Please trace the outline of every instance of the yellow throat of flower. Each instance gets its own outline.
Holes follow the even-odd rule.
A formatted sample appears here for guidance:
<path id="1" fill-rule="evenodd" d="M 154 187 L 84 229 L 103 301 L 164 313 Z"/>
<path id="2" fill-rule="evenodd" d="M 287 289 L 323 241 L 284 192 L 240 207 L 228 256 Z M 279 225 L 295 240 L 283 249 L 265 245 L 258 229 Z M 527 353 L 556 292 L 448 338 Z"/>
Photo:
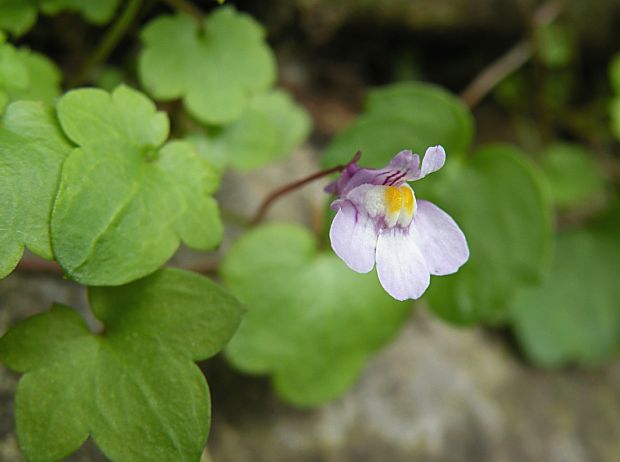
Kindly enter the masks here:
<path id="1" fill-rule="evenodd" d="M 413 191 L 408 185 L 402 185 L 397 187 L 393 186 L 388 186 L 384 192 L 384 200 L 385 200 L 388 222 L 405 226 L 409 225 L 415 211 L 415 199 Z"/>

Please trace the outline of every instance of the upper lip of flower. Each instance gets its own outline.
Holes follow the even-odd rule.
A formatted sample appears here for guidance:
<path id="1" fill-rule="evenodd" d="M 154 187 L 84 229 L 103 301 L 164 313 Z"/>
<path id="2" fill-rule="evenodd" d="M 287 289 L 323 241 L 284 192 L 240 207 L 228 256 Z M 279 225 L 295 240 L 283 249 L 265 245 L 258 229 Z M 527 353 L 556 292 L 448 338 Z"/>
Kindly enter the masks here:
<path id="1" fill-rule="evenodd" d="M 451 217 L 439 208 L 427 201 L 416 201 L 413 191 L 406 181 L 417 180 L 443 167 L 446 157 L 444 149 L 438 145 L 427 149 L 421 165 L 419 156 L 407 150 L 398 153 L 384 169 L 364 169 L 357 165 L 357 157 L 345 167 L 340 177 L 325 189 L 338 195 L 331 207 L 338 212 L 330 228 L 330 238 L 333 250 L 352 269 L 359 272 L 369 272 L 376 262 L 380 282 L 389 294 L 400 300 L 420 297 L 430 283 L 430 274 L 441 275 L 453 273 L 468 260 L 469 252 L 464 235 Z"/>

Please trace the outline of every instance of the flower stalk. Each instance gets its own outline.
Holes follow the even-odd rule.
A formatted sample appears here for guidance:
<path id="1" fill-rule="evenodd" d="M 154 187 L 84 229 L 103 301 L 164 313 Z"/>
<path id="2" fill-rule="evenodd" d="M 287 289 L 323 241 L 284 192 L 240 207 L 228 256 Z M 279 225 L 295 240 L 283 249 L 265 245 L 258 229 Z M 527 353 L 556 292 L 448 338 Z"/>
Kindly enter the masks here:
<path id="1" fill-rule="evenodd" d="M 102 63 L 106 62 L 109 57 L 116 48 L 134 21 L 140 9 L 142 0 L 129 0 L 113 25 L 108 30 L 96 49 L 91 55 L 75 78 L 68 83 L 68 87 L 72 88 L 82 85 L 89 79 L 93 69 Z"/>
<path id="2" fill-rule="evenodd" d="M 353 158 L 351 162 L 345 165 L 338 165 L 334 167 L 317 172 L 307 177 L 295 181 L 273 191 L 264 199 L 253 218 L 247 223 L 251 226 L 254 226 L 260 223 L 264 218 L 267 212 L 274 202 L 287 194 L 316 180 L 332 174 L 341 172 L 351 163 L 357 162 L 361 157 L 361 151 L 358 151 Z"/>

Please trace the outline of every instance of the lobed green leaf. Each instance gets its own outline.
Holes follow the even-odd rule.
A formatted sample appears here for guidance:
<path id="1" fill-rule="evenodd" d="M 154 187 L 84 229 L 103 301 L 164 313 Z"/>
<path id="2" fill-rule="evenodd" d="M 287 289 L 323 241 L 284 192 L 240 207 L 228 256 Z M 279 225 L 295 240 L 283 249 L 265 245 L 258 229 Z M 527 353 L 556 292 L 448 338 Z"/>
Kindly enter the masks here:
<path id="1" fill-rule="evenodd" d="M 548 269 L 552 240 L 552 213 L 549 200 L 540 175 L 525 159 L 525 155 L 515 148 L 505 145 L 491 145 L 479 150 L 462 163 L 451 162 L 445 167 L 446 171 L 439 179 L 425 180 L 414 184 L 417 197 L 431 200 L 449 213 L 464 231 L 470 250 L 470 259 L 456 274 L 433 279 L 426 296 L 433 311 L 450 322 L 465 324 L 496 321 L 503 318 L 516 291 L 525 286 L 536 284 Z"/>
<path id="2" fill-rule="evenodd" d="M 611 126 L 612 132 L 616 139 L 620 140 L 620 96 L 619 96 L 612 99 L 610 103 Z"/>
<path id="3" fill-rule="evenodd" d="M 39 6 L 42 12 L 48 15 L 54 15 L 62 11 L 73 11 L 79 13 L 92 23 L 101 24 L 108 22 L 113 16 L 119 4 L 120 0 L 90 0 L 86 2 L 82 0 L 38 0 Z"/>
<path id="4" fill-rule="evenodd" d="M 77 146 L 68 154 L 64 164 L 51 221 L 52 243 L 55 257 L 69 276 L 79 282 L 91 285 L 118 285 L 151 273 L 172 255 L 181 240 L 191 247 L 205 250 L 214 247 L 221 240 L 222 228 L 215 200 L 210 196 L 218 182 L 215 172 L 207 161 L 199 157 L 192 146 L 185 142 L 172 142 L 162 145 L 168 134 L 168 120 L 165 114 L 157 112 L 152 102 L 139 92 L 120 86 L 112 94 L 96 89 L 73 90 L 60 99 L 57 111 L 64 132 Z"/>
<path id="5" fill-rule="evenodd" d="M 558 208 L 565 209 L 579 207 L 601 201 L 604 195 L 605 185 L 605 179 L 599 165 L 590 153 L 583 146 L 561 143 L 557 143 L 550 146 L 542 153 L 541 166 L 549 186 L 553 201 Z"/>
<path id="6" fill-rule="evenodd" d="M 609 71 L 609 75 L 612 88 L 615 94 L 610 103 L 610 107 L 611 125 L 612 131 L 616 138 L 620 140 L 620 53 L 611 60 Z"/>
<path id="7" fill-rule="evenodd" d="M 567 66 L 573 60 L 575 53 L 575 46 L 574 41 L 566 27 L 556 23 L 552 23 L 537 27 L 535 31 L 536 45 L 536 51 L 538 56 L 545 65 L 553 69 Z"/>
<path id="8" fill-rule="evenodd" d="M 0 195 L 3 199 L 3 205 L 0 210 L 0 278 L 4 277 L 14 269 L 22 255 L 24 247 L 28 247 L 32 252 L 46 259 L 53 259 L 50 236 L 49 223 L 62 165 L 72 147 L 63 134 L 52 110 L 37 102 L 20 101 L 9 105 L 0 123 Z"/>
<path id="9" fill-rule="evenodd" d="M 620 96 L 620 54 L 616 54 L 612 60 L 610 64 L 609 71 L 609 76 L 613 91 L 616 95 Z"/>
<path id="10" fill-rule="evenodd" d="M 0 31 L 5 30 L 14 34 L 19 35 L 23 34 L 33 26 L 37 17 L 37 11 L 34 0 L 0 0 Z"/>
<path id="11" fill-rule="evenodd" d="M 286 156 L 308 136 L 311 126 L 310 117 L 302 107 L 295 104 L 288 94 L 280 90 L 274 90 L 267 93 L 259 94 L 252 97 L 247 108 L 238 120 L 224 127 L 211 136 L 195 138 L 199 152 L 211 162 L 222 169 L 228 164 L 240 169 L 254 169 Z"/>
<path id="12" fill-rule="evenodd" d="M 430 146 L 441 144 L 451 156 L 466 153 L 473 138 L 473 119 L 467 108 L 450 93 L 436 86 L 424 83 L 409 82 L 395 84 L 374 90 L 369 94 L 365 113 L 334 139 L 327 148 L 323 158 L 323 165 L 327 167 L 347 163 L 358 149 L 363 152 L 363 162 L 366 167 L 380 168 L 386 165 L 396 153 L 404 149 L 411 149 L 415 152 L 422 153 Z"/>
<path id="13" fill-rule="evenodd" d="M 231 6 L 216 9 L 200 26 L 192 17 L 182 15 L 158 17 L 147 25 L 141 33 L 145 48 L 139 58 L 139 72 L 142 83 L 157 100 L 169 100 L 182 98 L 185 106 L 190 113 L 203 122 L 210 124 L 226 124 L 238 119 L 246 108 L 251 95 L 269 89 L 275 78 L 275 66 L 273 54 L 265 42 L 263 28 L 248 15 L 236 12 Z"/>
<path id="14" fill-rule="evenodd" d="M 620 214 L 617 209 L 605 222 L 592 226 L 559 233 L 550 275 L 541 285 L 520 291 L 511 306 L 511 320 L 518 339 L 528 356 L 542 366 L 555 367 L 568 364 L 595 365 L 615 357 L 620 347 L 620 287 L 617 280 L 620 249 L 618 238 L 620 231 Z"/>
<path id="15" fill-rule="evenodd" d="M 207 384 L 199 369 L 193 362 L 213 356 L 229 339 L 239 324 L 241 313 L 240 303 L 206 277 L 170 268 L 123 287 L 109 288 L 91 288 L 89 294 L 94 313 L 105 325 L 104 335 L 91 335 L 81 317 L 69 308 L 57 305 L 51 311 L 31 317 L 14 327 L 0 339 L 0 360 L 10 367 L 25 373 L 18 385 L 16 400 L 17 433 L 20 444 L 28 459 L 37 462 L 60 460 L 79 448 L 89 435 L 106 455 L 116 462 L 149 462 L 163 460 L 197 462 L 205 443 L 209 428 L 210 408 Z"/>
<path id="16" fill-rule="evenodd" d="M 91 0 L 87 1 L 77 0 L 0 0 L 0 30 L 6 30 L 16 35 L 20 35 L 28 31 L 36 22 L 38 10 L 48 15 L 54 15 L 61 11 L 73 11 L 79 13 L 92 23 L 103 24 L 111 19 L 119 3 L 119 0 Z"/>
<path id="17" fill-rule="evenodd" d="M 228 252 L 222 267 L 222 277 L 235 294 L 248 304 L 248 311 L 237 333 L 226 349 L 226 353 L 233 365 L 246 372 L 271 375 L 277 392 L 289 402 L 303 406 L 316 405 L 338 396 L 354 383 L 363 369 L 368 358 L 393 337 L 409 314 L 410 305 L 393 300 L 382 290 L 374 274 L 359 274 L 352 271 L 332 253 L 319 251 L 314 237 L 305 229 L 291 225 L 264 225 L 243 235 Z"/>
<path id="18" fill-rule="evenodd" d="M 129 342 L 138 330 L 142 336 L 136 340 L 140 346 L 147 336 L 156 344 L 165 344 L 167 348 L 181 351 L 195 361 L 213 356 L 231 336 L 231 326 L 237 322 L 239 316 L 238 309 L 231 310 L 231 306 L 237 306 L 236 300 L 225 291 L 204 277 L 178 270 L 161 270 L 146 278 L 142 279 L 125 286 L 98 288 L 90 288 L 89 299 L 94 314 L 107 326 L 107 330 Z"/>
<path id="19" fill-rule="evenodd" d="M 16 48 L 9 43 L 5 42 L 5 38 L 0 31 L 0 115 L 10 102 L 20 100 L 37 100 L 51 103 L 60 93 L 60 73 L 56 67 L 49 59 L 42 55 L 25 48 Z"/>

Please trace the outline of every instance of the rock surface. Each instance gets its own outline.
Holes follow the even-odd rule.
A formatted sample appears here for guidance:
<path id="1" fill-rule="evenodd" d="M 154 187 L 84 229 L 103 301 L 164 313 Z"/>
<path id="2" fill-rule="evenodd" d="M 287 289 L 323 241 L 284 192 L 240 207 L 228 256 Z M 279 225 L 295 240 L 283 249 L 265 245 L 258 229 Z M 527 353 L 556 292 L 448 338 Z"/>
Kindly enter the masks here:
<path id="1" fill-rule="evenodd" d="M 480 461 L 613 462 L 620 459 L 620 363 L 595 371 L 542 371 L 529 368 L 520 363 L 501 341 L 478 329 L 456 330 L 431 318 L 425 311 L 419 311 L 394 342 L 371 361 L 355 389 L 335 402 L 315 411 L 295 411 L 280 403 L 265 390 L 261 396 L 244 397 L 240 418 L 225 405 L 214 409 L 214 425 L 209 444 L 213 460 L 220 462 L 246 462 L 312 461 L 343 462 L 420 461 L 463 462 Z M 231 385 L 221 390 L 212 376 L 214 400 L 217 404 L 219 394 L 230 394 Z M 237 389 L 243 390 L 243 382 L 239 379 Z"/>

